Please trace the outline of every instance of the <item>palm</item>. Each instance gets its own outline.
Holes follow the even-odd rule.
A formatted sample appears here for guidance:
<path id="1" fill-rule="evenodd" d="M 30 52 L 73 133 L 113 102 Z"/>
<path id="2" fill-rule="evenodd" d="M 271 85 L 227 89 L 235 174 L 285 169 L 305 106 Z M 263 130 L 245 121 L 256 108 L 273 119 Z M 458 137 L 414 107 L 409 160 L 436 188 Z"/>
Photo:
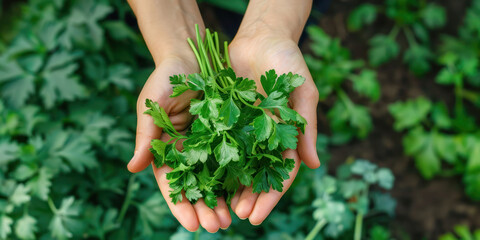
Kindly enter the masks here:
<path id="1" fill-rule="evenodd" d="M 310 168 L 317 168 L 319 164 L 315 149 L 316 133 L 316 107 L 318 100 L 318 93 L 302 55 L 296 43 L 292 41 L 272 38 L 263 38 L 259 37 L 255 39 L 250 39 L 242 38 L 234 39 L 229 48 L 232 66 L 238 75 L 256 80 L 259 91 L 264 92 L 259 81 L 261 75 L 271 69 L 275 69 L 278 74 L 291 72 L 299 74 L 306 78 L 306 82 L 295 90 L 291 95 L 290 104 L 294 109 L 307 119 L 308 124 L 305 135 L 299 135 L 299 144 L 300 156 L 298 150 L 288 150 L 284 152 L 284 157 L 295 159 L 295 167 L 290 174 L 290 178 L 283 183 L 284 187 L 283 192 L 271 191 L 258 194 L 252 192 L 252 187 L 246 187 L 239 190 L 236 195 L 232 200 L 232 208 L 240 218 L 249 218 L 250 222 L 256 225 L 261 223 L 275 206 L 292 183 L 298 171 L 301 160 L 305 162 Z"/>

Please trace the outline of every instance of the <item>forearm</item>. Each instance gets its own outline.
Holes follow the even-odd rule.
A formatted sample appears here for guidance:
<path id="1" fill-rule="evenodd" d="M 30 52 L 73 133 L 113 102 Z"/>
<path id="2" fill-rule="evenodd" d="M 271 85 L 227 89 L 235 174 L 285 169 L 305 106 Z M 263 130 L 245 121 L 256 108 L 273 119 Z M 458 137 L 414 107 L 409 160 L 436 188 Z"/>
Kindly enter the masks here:
<path id="1" fill-rule="evenodd" d="M 128 0 L 129 4 L 136 15 L 139 27 L 154 61 L 158 64 L 161 60 L 171 56 L 192 55 L 192 51 L 188 47 L 186 40 L 189 36 L 192 40 L 195 36 L 194 24 L 198 24 L 204 30 L 204 26 L 198 6 L 195 0 Z"/>
<path id="2" fill-rule="evenodd" d="M 312 4 L 312 0 L 251 0 L 249 4 L 238 33 L 253 36 L 260 34 L 273 34 L 291 39 L 298 42 L 311 10 Z"/>

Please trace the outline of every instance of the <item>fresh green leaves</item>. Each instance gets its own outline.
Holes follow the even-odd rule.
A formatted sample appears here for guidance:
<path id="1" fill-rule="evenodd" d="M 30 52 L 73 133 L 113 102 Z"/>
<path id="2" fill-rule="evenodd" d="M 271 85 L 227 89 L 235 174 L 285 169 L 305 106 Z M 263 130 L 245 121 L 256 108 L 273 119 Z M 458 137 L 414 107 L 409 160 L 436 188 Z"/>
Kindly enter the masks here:
<path id="1" fill-rule="evenodd" d="M 421 123 L 427 116 L 430 111 L 432 105 L 430 101 L 422 97 L 413 100 L 409 100 L 405 102 L 398 102 L 389 106 L 390 113 L 394 116 L 395 120 L 394 128 L 397 130 L 401 130 L 415 126 Z"/>
<path id="2" fill-rule="evenodd" d="M 268 139 L 271 135 L 273 130 L 274 123 L 271 117 L 264 113 L 264 114 L 261 115 L 255 118 L 253 123 L 255 134 L 259 142 L 260 141 L 264 141 Z"/>
<path id="3" fill-rule="evenodd" d="M 239 161 L 239 151 L 234 144 L 226 142 L 226 137 L 224 136 L 222 141 L 214 150 L 215 158 L 218 159 L 218 162 L 221 168 L 225 166 L 231 161 Z"/>
<path id="4" fill-rule="evenodd" d="M 464 225 L 456 225 L 458 226 L 454 226 L 454 233 L 448 233 L 441 236 L 440 236 L 439 240 L 460 240 L 464 239 L 469 240 L 480 240 L 480 229 L 473 231 L 475 232 L 470 231 L 469 227 Z"/>
<path id="5" fill-rule="evenodd" d="M 146 105 L 149 109 L 145 113 L 153 117 L 154 123 L 173 138 L 167 142 L 156 139 L 151 142 L 151 151 L 155 157 L 154 164 L 159 167 L 165 164 L 174 169 L 167 176 L 171 189 L 170 196 L 174 204 L 183 199 L 182 191 L 190 202 L 194 203 L 202 197 L 211 209 L 217 205 L 216 197 L 226 196 L 228 204 L 240 185 L 252 186 L 254 192 L 267 192 L 271 189 L 281 192 L 283 188 L 283 181 L 289 178 L 289 173 L 294 167 L 294 159 L 283 159 L 282 152 L 288 149 L 296 149 L 298 130 L 304 131 L 306 120 L 288 106 L 288 98 L 294 89 L 304 83 L 305 79 L 297 74 L 288 73 L 278 76 L 274 70 L 268 71 L 259 79 L 267 96 L 256 92 L 255 81 L 238 77 L 232 69 L 223 65 L 226 59 L 220 59 L 221 54 L 218 47 L 208 47 L 212 59 L 202 59 L 208 55 L 202 55 L 199 61 L 201 72 L 188 75 L 178 75 L 170 77 L 170 82 L 173 86 L 171 97 L 176 97 L 187 91 L 202 91 L 200 99 L 191 99 L 189 112 L 196 118 L 184 137 L 174 129 L 165 110 L 156 103 L 147 98 Z M 207 30 L 205 45 L 211 46 L 219 43 L 213 41 L 212 34 Z M 176 143 L 183 138 L 183 150 L 178 150 Z M 203 43 L 198 43 L 198 52 L 206 52 Z M 257 101 L 261 102 L 256 106 L 252 104 Z M 205 64 L 211 62 L 212 66 Z"/>
<path id="6" fill-rule="evenodd" d="M 375 35 L 369 42 L 370 48 L 368 53 L 370 64 L 376 67 L 395 58 L 400 53 L 400 48 L 396 41 L 392 37 L 385 35 Z"/>
<path id="7" fill-rule="evenodd" d="M 362 4 L 351 13 L 348 19 L 348 28 L 353 31 L 357 31 L 359 30 L 364 26 L 373 23 L 377 17 L 377 8 L 375 5 L 371 4 Z"/>
<path id="8" fill-rule="evenodd" d="M 480 150 L 480 139 L 476 134 L 469 131 L 464 131 L 464 126 L 456 126 L 455 122 L 465 125 L 463 119 L 451 118 L 444 104 L 438 103 L 434 104 L 422 97 L 404 102 L 398 102 L 390 105 L 389 109 L 395 120 L 394 127 L 397 131 L 407 131 L 403 138 L 403 143 L 405 154 L 414 158 L 416 166 L 424 178 L 430 179 L 448 170 L 443 168 L 444 162 L 453 171 L 465 174 L 463 180 L 466 185 L 465 190 L 470 197 L 474 199 L 480 199 L 480 195 L 477 194 L 480 189 L 478 182 L 480 163 L 478 162 Z"/>
<path id="9" fill-rule="evenodd" d="M 363 217 L 371 211 L 378 211 L 390 214 L 388 211 L 394 211 L 396 203 L 389 194 L 375 191 L 373 186 L 377 185 L 385 190 L 389 190 L 393 187 L 394 179 L 392 172 L 386 168 L 380 168 L 376 165 L 366 160 L 358 159 L 354 161 L 349 161 L 337 168 L 337 176 L 335 177 L 324 174 L 317 177 L 314 186 L 316 198 L 313 202 L 312 206 L 314 206 L 313 217 L 321 227 L 312 230 L 306 239 L 315 239 L 314 237 L 323 227 L 323 236 L 331 238 L 337 238 L 352 228 L 355 224 L 361 224 Z M 375 207 L 371 209 L 371 205 L 376 205 L 376 201 L 379 196 L 384 200 L 380 205 L 386 205 L 390 200 L 391 207 L 383 209 Z"/>
<path id="10" fill-rule="evenodd" d="M 367 97 L 373 101 L 377 101 L 380 97 L 381 92 L 380 90 L 380 86 L 377 79 L 377 75 L 375 71 L 369 70 L 364 70 L 357 75 L 352 76 L 351 80 L 353 84 L 353 88 L 361 95 Z"/>
<path id="11" fill-rule="evenodd" d="M 403 56 L 403 62 L 408 65 L 410 70 L 417 75 L 425 75 L 431 68 L 431 63 L 434 59 L 434 54 L 430 47 L 430 39 L 428 31 L 440 28 L 444 26 L 446 22 L 446 12 L 444 8 L 434 3 L 421 3 L 417 1 L 391 0 L 377 5 L 368 3 L 362 4 L 359 7 L 352 11 L 348 19 L 348 26 L 350 30 L 357 31 L 372 23 L 379 18 L 378 15 L 382 14 L 394 24 L 387 33 L 379 33 L 373 36 L 369 41 L 370 48 L 368 52 L 369 62 L 372 66 L 379 66 L 391 61 L 400 55 L 400 45 L 397 41 L 400 34 L 407 40 L 408 46 Z"/>
<path id="12" fill-rule="evenodd" d="M 431 29 L 433 29 L 441 27 L 445 25 L 446 21 L 446 12 L 444 8 L 434 3 L 429 3 L 423 10 L 421 14 L 422 19 L 427 27 Z"/>
<path id="13" fill-rule="evenodd" d="M 228 98 L 223 104 L 220 110 L 219 117 L 224 120 L 224 123 L 228 126 L 233 126 L 233 124 L 237 122 L 240 115 L 240 110 L 235 103 L 232 98 Z"/>
<path id="14" fill-rule="evenodd" d="M 319 92 L 321 102 L 331 95 L 336 95 L 337 99 L 329 110 L 327 115 L 329 119 L 333 135 L 332 144 L 339 144 L 347 142 L 354 138 L 365 138 L 372 129 L 371 118 L 367 108 L 361 105 L 355 104 L 345 92 L 344 87 L 346 81 L 350 80 L 353 85 L 353 90 L 361 96 L 367 98 L 373 102 L 377 101 L 380 97 L 380 86 L 378 82 L 376 72 L 368 69 L 363 68 L 364 62 L 360 60 L 352 60 L 348 49 L 341 47 L 339 39 L 331 39 L 320 27 L 309 27 L 307 30 L 313 41 L 311 45 L 314 55 L 306 55 L 305 59 Z"/>

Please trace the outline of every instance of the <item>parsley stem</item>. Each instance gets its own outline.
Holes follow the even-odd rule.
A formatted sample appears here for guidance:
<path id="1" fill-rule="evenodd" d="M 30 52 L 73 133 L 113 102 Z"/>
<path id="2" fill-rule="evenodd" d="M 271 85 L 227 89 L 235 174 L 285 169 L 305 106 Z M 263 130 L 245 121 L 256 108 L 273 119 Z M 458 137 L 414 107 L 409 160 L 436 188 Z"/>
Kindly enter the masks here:
<path id="1" fill-rule="evenodd" d="M 327 223 L 328 222 L 324 219 L 317 221 L 317 222 L 313 229 L 311 231 L 306 237 L 305 240 L 312 240 L 316 237 L 319 232 Z"/>
<path id="2" fill-rule="evenodd" d="M 389 34 L 388 37 L 392 39 L 396 39 L 397 36 L 400 30 L 401 29 L 397 26 L 395 26 Z"/>
<path id="3" fill-rule="evenodd" d="M 56 213 L 57 211 L 57 209 L 54 203 L 53 204 L 53 200 L 49 197 L 48 199 L 48 203 L 49 207 L 53 213 Z"/>
<path id="4" fill-rule="evenodd" d="M 206 65 L 207 73 L 209 75 L 214 78 L 213 74 L 208 57 L 206 52 L 205 47 L 201 38 L 198 24 L 195 25 L 195 26 L 197 42 L 198 47 L 202 58 L 202 62 Z"/>
<path id="5" fill-rule="evenodd" d="M 465 99 L 473 103 L 474 104 L 478 102 L 480 103 L 480 92 L 471 91 L 466 89 L 463 89 L 461 96 Z"/>
<path id="6" fill-rule="evenodd" d="M 355 229 L 354 234 L 354 240 L 361 240 L 362 232 L 363 219 L 363 215 L 362 213 L 358 213 L 356 217 Z"/>
<path id="7" fill-rule="evenodd" d="M 135 188 L 134 186 L 135 182 L 135 179 L 136 175 L 131 175 L 131 177 L 130 177 L 127 189 L 127 192 L 118 217 L 116 221 L 119 226 L 123 221 L 123 217 L 124 219 L 127 210 L 130 205 L 132 198 L 132 194 Z"/>
<path id="8" fill-rule="evenodd" d="M 226 41 L 224 41 L 224 45 L 225 57 L 226 62 L 228 67 L 231 68 L 232 68 L 232 66 L 230 60 L 228 48 L 228 42 Z"/>
<path id="9" fill-rule="evenodd" d="M 229 138 L 232 143 L 236 144 L 234 145 L 239 145 L 237 141 L 227 132 L 225 131 L 224 133 L 226 134 L 227 138 Z"/>
<path id="10" fill-rule="evenodd" d="M 217 72 L 222 69 L 223 69 L 222 64 L 217 62 L 217 58 L 215 57 L 216 49 L 213 42 L 210 31 L 207 27 L 206 31 L 205 40 L 207 50 L 210 54 L 210 56 L 212 60 L 212 64 L 214 68 L 215 72 Z"/>
<path id="11" fill-rule="evenodd" d="M 216 49 L 217 52 L 220 53 L 219 39 L 218 34 L 217 32 L 214 32 L 214 37 Z"/>
<path id="12" fill-rule="evenodd" d="M 463 93 L 463 79 L 460 78 L 458 81 L 455 81 L 455 90 L 454 88 L 455 94 L 455 111 L 456 117 L 459 117 L 464 114 L 463 97 L 462 99 Z"/>
<path id="13" fill-rule="evenodd" d="M 409 28 L 406 27 L 404 28 L 403 29 L 407 38 L 407 40 L 410 46 L 414 46 L 418 44 L 417 43 L 412 32 Z"/>
<path id="14" fill-rule="evenodd" d="M 206 70 L 204 64 L 203 66 L 201 58 L 200 56 L 192 40 L 193 39 L 188 38 L 187 41 L 193 51 L 199 65 L 201 73 L 202 73 L 206 74 Z"/>
<path id="15" fill-rule="evenodd" d="M 244 100 L 241 96 L 237 96 L 241 101 L 243 103 L 247 106 L 251 108 L 258 109 L 265 113 L 265 110 L 263 108 L 256 106 L 255 106 L 251 104 L 250 104 Z"/>
<path id="16" fill-rule="evenodd" d="M 338 96 L 342 102 L 350 112 L 353 112 L 355 107 L 350 99 L 345 93 L 342 89 L 338 88 L 337 91 L 336 90 Z"/>
<path id="17" fill-rule="evenodd" d="M 209 40 L 207 41 L 210 49 L 210 53 L 212 57 L 212 61 L 214 66 L 218 67 L 219 70 L 223 70 L 224 68 L 222 63 L 216 50 L 214 46 L 214 42 L 211 35 L 209 31 L 209 29 L 206 29 L 207 33 L 206 38 Z M 217 72 L 219 71 L 217 70 L 216 70 Z"/>
<path id="18" fill-rule="evenodd" d="M 202 228 L 200 228 L 195 232 L 194 239 L 195 240 L 200 240 L 200 233 L 202 232 Z"/>

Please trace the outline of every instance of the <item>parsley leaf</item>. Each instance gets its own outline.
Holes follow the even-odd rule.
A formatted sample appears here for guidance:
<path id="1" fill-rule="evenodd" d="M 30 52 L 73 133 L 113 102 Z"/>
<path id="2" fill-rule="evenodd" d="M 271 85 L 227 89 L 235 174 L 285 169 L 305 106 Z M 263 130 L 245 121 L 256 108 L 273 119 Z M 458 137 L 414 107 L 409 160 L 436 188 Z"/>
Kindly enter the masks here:
<path id="1" fill-rule="evenodd" d="M 224 136 L 222 141 L 214 150 L 215 156 L 217 160 L 218 160 L 221 167 L 225 166 L 226 165 L 231 161 L 238 161 L 240 156 L 239 157 L 239 152 L 235 145 L 230 143 L 227 143 L 225 136 Z"/>

